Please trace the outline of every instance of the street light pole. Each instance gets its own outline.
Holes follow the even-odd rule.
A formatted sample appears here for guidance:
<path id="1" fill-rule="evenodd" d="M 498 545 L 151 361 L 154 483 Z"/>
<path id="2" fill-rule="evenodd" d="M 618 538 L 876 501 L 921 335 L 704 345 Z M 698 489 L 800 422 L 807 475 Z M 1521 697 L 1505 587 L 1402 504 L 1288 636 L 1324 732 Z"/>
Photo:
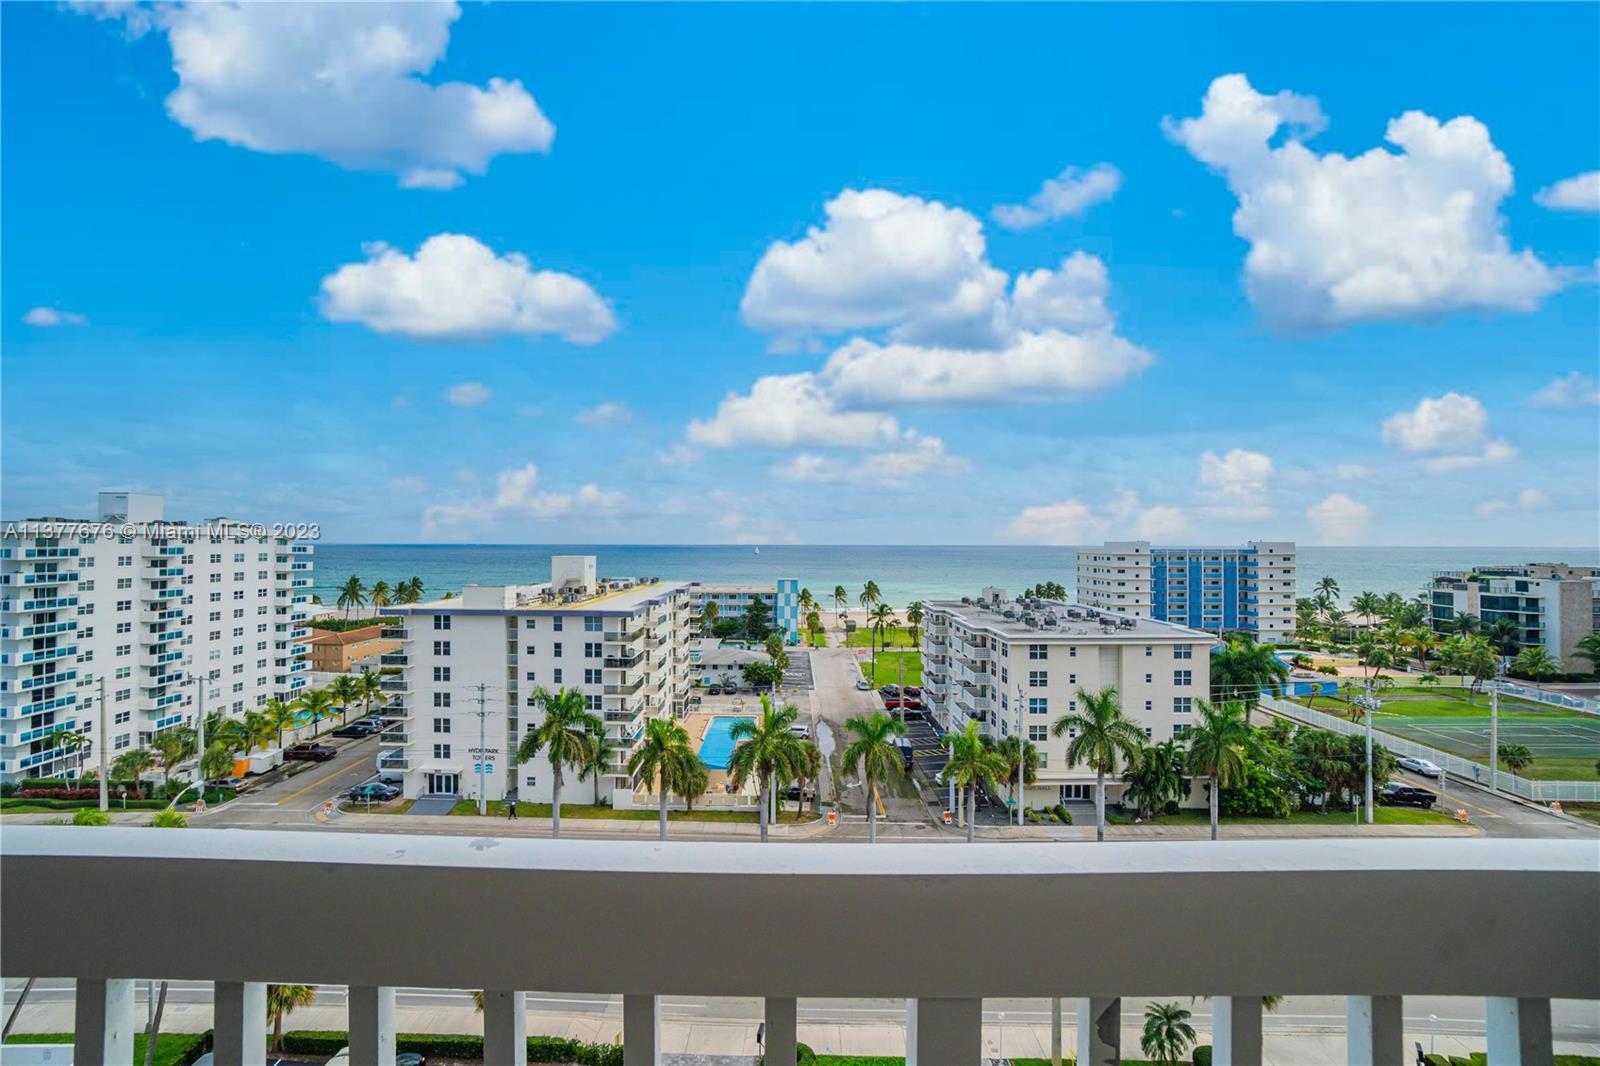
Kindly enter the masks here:
<path id="1" fill-rule="evenodd" d="M 1498 792 L 1498 702 L 1499 684 L 1497 679 L 1491 688 L 1491 730 L 1489 750 L 1490 766 L 1490 784 L 1492 793 Z"/>
<path id="2" fill-rule="evenodd" d="M 1365 706 L 1366 716 L 1365 743 L 1365 778 L 1364 801 L 1366 809 L 1366 821 L 1370 826 L 1374 821 L 1373 798 L 1373 715 L 1376 702 L 1372 694 L 1372 686 L 1370 676 L 1367 682 L 1367 698 Z"/>
<path id="3" fill-rule="evenodd" d="M 477 754 L 478 794 L 478 814 L 482 816 L 486 815 L 486 794 L 485 790 L 486 768 L 486 720 L 485 697 L 486 684 L 480 682 L 477 686 L 478 717 L 480 726 L 479 748 Z"/>
<path id="4" fill-rule="evenodd" d="M 1016 812 L 1017 824 L 1020 828 L 1024 823 L 1023 817 L 1025 769 L 1025 737 L 1023 699 L 1023 689 L 1019 682 L 1016 691 L 1016 713 L 1018 748 L 1018 762 L 1016 792 L 1017 797 Z"/>
<path id="5" fill-rule="evenodd" d="M 98 809 L 103 812 L 109 811 L 109 770 L 110 739 L 108 734 L 105 679 L 102 673 L 98 680 L 98 716 L 97 739 L 100 746 Z"/>

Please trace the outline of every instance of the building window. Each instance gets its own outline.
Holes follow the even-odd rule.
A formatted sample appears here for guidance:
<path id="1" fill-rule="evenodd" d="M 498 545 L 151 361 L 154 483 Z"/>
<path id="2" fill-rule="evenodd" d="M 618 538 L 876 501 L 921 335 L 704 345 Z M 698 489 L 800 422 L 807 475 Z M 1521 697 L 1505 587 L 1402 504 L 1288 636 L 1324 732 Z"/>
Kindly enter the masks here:
<path id="1" fill-rule="evenodd" d="M 1144 646 L 1144 653 L 1145 657 L 1153 657 L 1153 646 Z"/>
<path id="2" fill-rule="evenodd" d="M 1028 728 L 1028 740 L 1035 742 L 1042 742 L 1046 740 L 1048 735 L 1048 726 L 1042 725 L 1030 725 Z"/>
<path id="3" fill-rule="evenodd" d="M 1044 644 L 1030 644 L 1028 654 L 1029 660 L 1045 660 L 1048 656 L 1048 646 Z"/>
<path id="4" fill-rule="evenodd" d="M 600 658 L 602 655 L 602 646 L 599 642 L 584 643 L 584 658 Z"/>
<path id="5" fill-rule="evenodd" d="M 438 743 L 433 745 L 433 758 L 441 760 L 447 760 L 451 758 L 451 745 L 447 743 Z"/>
<path id="6" fill-rule="evenodd" d="M 562 643 L 558 642 L 553 645 L 553 657 L 563 657 L 563 647 Z"/>
<path id="7" fill-rule="evenodd" d="M 584 684 L 589 685 L 593 685 L 600 684 L 602 680 L 602 673 L 600 669 L 590 668 L 584 668 Z"/>
<path id="8" fill-rule="evenodd" d="M 597 712 L 601 710 L 601 697 L 596 695 L 586 695 L 585 698 L 587 709 L 592 712 Z"/>
<path id="9" fill-rule="evenodd" d="M 535 630 L 537 627 L 537 618 L 530 617 L 525 620 L 525 628 L 528 630 Z"/>
<path id="10" fill-rule="evenodd" d="M 584 630 L 587 632 L 603 632 L 603 618 L 600 616 L 584 616 Z"/>
<path id="11" fill-rule="evenodd" d="M 451 732 L 451 719 L 447 718 L 435 718 L 432 720 L 433 732 L 439 734 L 447 734 Z"/>
<path id="12" fill-rule="evenodd" d="M 1192 685 L 1192 671 L 1188 670 L 1175 670 L 1174 675 L 1173 682 L 1175 686 L 1183 687 Z"/>
<path id="13" fill-rule="evenodd" d="M 553 683 L 559 687 L 563 682 L 563 671 L 559 668 L 553 669 Z"/>
<path id="14" fill-rule="evenodd" d="M 1068 646 L 1068 653 L 1069 657 L 1076 657 L 1078 650 L 1076 646 Z"/>
<path id="15" fill-rule="evenodd" d="M 448 641 L 433 641 L 433 655 L 441 657 L 448 657 L 451 653 L 451 643 Z"/>
<path id="16" fill-rule="evenodd" d="M 451 668 L 448 666 L 433 666 L 433 680 L 436 682 L 449 682 L 451 679 Z"/>
<path id="17" fill-rule="evenodd" d="M 433 706 L 437 708 L 447 708 L 451 706 L 451 693 L 447 692 L 433 692 Z"/>
<path id="18" fill-rule="evenodd" d="M 1029 697 L 1027 701 L 1028 714 L 1048 714 L 1048 697 Z"/>
<path id="19" fill-rule="evenodd" d="M 557 615 L 552 618 L 552 629 L 558 632 L 563 631 L 563 627 L 564 617 Z"/>
<path id="20" fill-rule="evenodd" d="M 1030 687 L 1045 687 L 1048 683 L 1048 675 L 1047 671 L 1030 671 L 1028 677 L 1028 682 Z"/>
<path id="21" fill-rule="evenodd" d="M 1172 733 L 1174 737 L 1181 737 L 1187 734 L 1190 728 L 1189 723 L 1177 723 L 1172 726 Z"/>
<path id="22" fill-rule="evenodd" d="M 1147 672 L 1144 676 L 1144 681 L 1147 685 L 1153 683 L 1153 674 Z"/>
<path id="23" fill-rule="evenodd" d="M 1192 645 L 1186 644 L 1179 644 L 1174 646 L 1173 655 L 1174 659 L 1192 659 Z"/>
<path id="24" fill-rule="evenodd" d="M 1173 702 L 1173 713 L 1178 714 L 1187 714 L 1192 713 L 1193 703 L 1192 697 L 1174 697 Z"/>
<path id="25" fill-rule="evenodd" d="M 433 615 L 433 628 L 436 630 L 447 630 L 451 629 L 452 618 L 448 615 Z"/>

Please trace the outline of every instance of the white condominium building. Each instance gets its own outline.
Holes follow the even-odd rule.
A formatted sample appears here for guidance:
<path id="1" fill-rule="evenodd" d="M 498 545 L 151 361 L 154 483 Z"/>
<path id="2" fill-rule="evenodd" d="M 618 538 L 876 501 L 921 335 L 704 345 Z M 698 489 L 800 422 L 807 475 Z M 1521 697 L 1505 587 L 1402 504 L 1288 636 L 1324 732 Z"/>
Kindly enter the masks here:
<path id="1" fill-rule="evenodd" d="M 1182 737 L 1193 721 L 1195 699 L 1208 697 L 1211 635 L 1175 624 L 1056 601 L 1010 601 L 998 589 L 987 589 L 979 599 L 925 601 L 922 640 L 924 705 L 944 730 L 963 730 L 968 720 L 978 721 L 985 733 L 998 739 L 1020 732 L 1039 749 L 1038 782 L 1026 788 L 1026 803 L 1034 807 L 1093 797 L 1095 775 L 1091 767 L 1068 767 L 1066 753 L 1072 736 L 1055 737 L 1051 728 L 1058 718 L 1078 710 L 1080 693 L 1115 686 L 1125 712 L 1153 743 Z M 1108 782 L 1108 803 L 1120 795 L 1122 783 Z"/>
<path id="2" fill-rule="evenodd" d="M 1077 552 L 1077 598 L 1086 605 L 1123 612 L 1137 617 L 1171 621 L 1212 632 L 1244 632 L 1264 641 L 1283 641 L 1292 636 L 1295 628 L 1296 582 L 1296 550 L 1294 542 L 1250 542 L 1240 547 L 1154 547 L 1147 541 L 1112 542 Z"/>
<path id="3" fill-rule="evenodd" d="M 78 753 L 51 747 L 51 734 L 70 730 L 85 734 L 92 746 L 83 768 L 96 767 L 109 746 L 110 757 L 148 743 L 158 732 L 195 721 L 197 678 L 204 678 L 204 709 L 237 715 L 275 698 L 289 700 L 305 685 L 305 620 L 313 557 L 310 527 L 262 527 L 219 517 L 197 524 L 164 519 L 162 496 L 102 491 L 96 519 L 41 518 L 7 521 L 0 533 L 0 781 L 77 774 Z M 98 695 L 102 678 L 107 699 L 108 744 L 99 735 Z"/>
<path id="4" fill-rule="evenodd" d="M 1460 615 L 1474 615 L 1485 628 L 1508 618 L 1516 624 L 1518 647 L 1540 647 L 1561 662 L 1563 672 L 1580 672 L 1588 664 L 1576 654 L 1580 639 L 1600 629 L 1600 568 L 1568 565 L 1563 563 L 1531 563 L 1524 565 L 1487 565 L 1468 571 L 1437 571 L 1425 591 L 1429 599 L 1433 629 L 1445 633 L 1456 632 Z"/>
<path id="5" fill-rule="evenodd" d="M 593 777 L 579 784 L 571 767 L 564 770 L 563 803 L 592 803 L 597 795 L 619 807 L 630 806 L 634 788 L 625 767 L 648 717 L 683 715 L 688 692 L 690 585 L 650 579 L 598 579 L 594 556 L 554 556 L 549 583 L 466 587 L 460 597 L 389 608 L 404 624 L 384 633 L 404 643 L 380 661 L 401 671 L 382 682 L 394 701 L 388 704 L 378 764 L 387 777 L 401 779 L 406 798 L 434 795 L 478 798 L 499 800 L 511 789 L 525 802 L 551 802 L 553 774 L 545 756 L 516 767 L 513 759 L 523 735 L 541 722 L 532 697 L 536 688 L 582 692 L 591 711 L 603 719 L 610 757 L 596 789 Z"/>
<path id="6" fill-rule="evenodd" d="M 697 618 L 703 615 L 705 603 L 715 603 L 718 619 L 740 619 L 755 598 L 762 600 L 770 611 L 773 628 L 783 631 L 787 643 L 797 643 L 800 638 L 802 622 L 799 605 L 799 582 L 794 579 L 780 579 L 766 584 L 711 584 L 695 583 L 690 590 L 692 612 Z"/>

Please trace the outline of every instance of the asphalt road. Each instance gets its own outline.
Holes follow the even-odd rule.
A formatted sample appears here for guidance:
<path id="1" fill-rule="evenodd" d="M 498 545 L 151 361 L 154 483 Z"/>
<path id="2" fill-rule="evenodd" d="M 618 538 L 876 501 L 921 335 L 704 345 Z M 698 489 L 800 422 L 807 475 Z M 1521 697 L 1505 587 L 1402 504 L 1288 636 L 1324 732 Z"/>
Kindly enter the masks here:
<path id="1" fill-rule="evenodd" d="M 1493 838 L 1600 839 L 1600 827 L 1570 818 L 1559 817 L 1539 808 L 1450 779 L 1444 783 L 1403 770 L 1396 773 L 1394 780 L 1424 788 L 1441 795 L 1435 810 L 1455 811 L 1465 809 L 1470 820 L 1482 829 L 1484 836 Z"/>
<path id="2" fill-rule="evenodd" d="M 265 787 L 249 790 L 210 814 L 195 817 L 191 823 L 197 827 L 213 828 L 282 826 L 286 823 L 315 822 L 326 801 L 335 799 L 356 785 L 376 777 L 375 760 L 379 749 L 375 736 L 353 739 L 319 738 L 319 742 L 333 744 L 339 749 L 335 758 L 294 776 Z"/>
<path id="3" fill-rule="evenodd" d="M 1484 1001 L 1480 998 L 1417 996 L 1403 999 L 1406 1030 L 1461 1036 L 1484 1035 Z M 799 1021 L 804 1024 L 875 1025 L 898 1027 L 905 1022 L 903 999 L 828 999 L 818 998 L 799 1001 Z M 1346 999 L 1333 996 L 1289 996 L 1276 1010 L 1263 1015 L 1264 1029 L 1280 1032 L 1346 1031 Z M 664 996 L 660 1001 L 663 1021 L 758 1024 L 763 1018 L 763 1000 L 755 998 L 683 997 Z M 397 991 L 397 1008 L 427 1008 L 460 1016 L 458 1032 L 478 1032 L 481 1026 L 468 990 L 402 988 Z M 1592 1043 L 1600 1041 L 1600 1002 L 1578 1000 L 1552 1000 L 1552 1028 L 1555 1041 Z M 527 1003 L 530 1013 L 621 1017 L 621 996 L 528 992 Z M 1044 999 L 984 999 L 985 1020 L 995 1022 L 1001 1013 L 1018 1024 L 1048 1024 L 1051 1004 Z M 29 998 L 30 1005 L 64 1004 L 73 1001 L 74 983 L 69 980 L 40 978 Z M 171 982 L 168 1003 L 202 1005 L 211 1003 L 213 987 L 209 982 Z M 1194 1013 L 1193 1024 L 1202 1031 L 1211 1029 L 1210 1000 L 1174 997 Z M 344 1007 L 346 986 L 317 986 L 317 1006 Z M 1125 1025 L 1134 1025 L 1143 1013 L 1146 999 L 1125 998 L 1122 1007 Z M 22 980 L 6 980 L 5 1007 L 13 1005 Z M 136 1017 L 142 1017 L 146 986 L 136 985 Z"/>

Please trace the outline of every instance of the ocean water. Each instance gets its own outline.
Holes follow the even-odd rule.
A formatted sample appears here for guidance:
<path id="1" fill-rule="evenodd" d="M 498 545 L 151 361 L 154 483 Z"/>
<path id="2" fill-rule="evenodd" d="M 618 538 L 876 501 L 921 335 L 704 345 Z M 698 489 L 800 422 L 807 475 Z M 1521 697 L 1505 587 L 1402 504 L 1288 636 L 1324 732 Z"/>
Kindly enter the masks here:
<path id="1" fill-rule="evenodd" d="M 975 595 L 988 584 L 1015 594 L 1040 581 L 1056 580 L 1072 591 L 1076 586 L 1073 548 L 1020 546 L 764 546 L 758 552 L 748 546 L 555 545 L 392 545 L 320 544 L 316 546 L 313 591 L 330 604 L 340 583 L 355 574 L 368 586 L 382 578 L 392 586 L 413 576 L 421 577 L 429 599 L 469 584 L 531 583 L 548 580 L 553 554 L 595 554 L 601 576 L 646 576 L 713 583 L 754 583 L 794 577 L 827 607 L 835 585 L 844 585 L 853 605 L 865 580 L 876 580 L 887 603 L 899 608 L 919 598 Z M 1416 594 L 1435 570 L 1457 570 L 1479 565 L 1549 561 L 1600 567 L 1600 548 L 1320 547 L 1300 547 L 1297 578 L 1301 595 L 1308 595 L 1323 575 L 1334 577 L 1345 601 L 1358 592 Z"/>

